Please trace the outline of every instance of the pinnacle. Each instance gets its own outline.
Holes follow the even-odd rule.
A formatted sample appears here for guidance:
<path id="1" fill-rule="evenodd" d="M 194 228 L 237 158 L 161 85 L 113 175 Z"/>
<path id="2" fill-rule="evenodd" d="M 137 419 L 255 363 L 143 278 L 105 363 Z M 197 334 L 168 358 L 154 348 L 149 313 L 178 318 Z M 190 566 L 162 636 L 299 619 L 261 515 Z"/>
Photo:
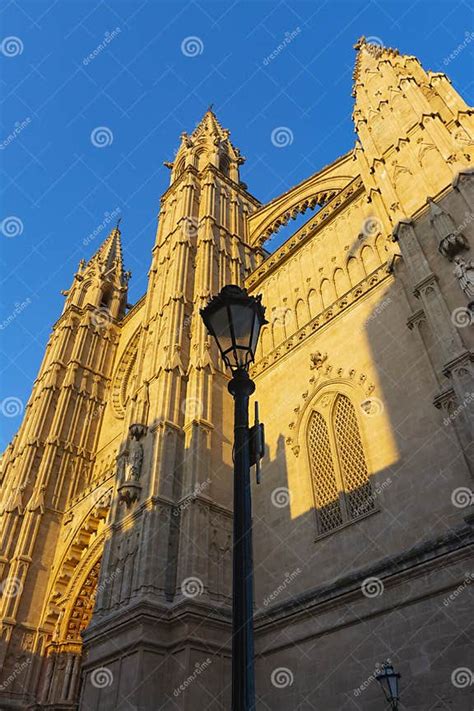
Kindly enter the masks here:
<path id="1" fill-rule="evenodd" d="M 388 58 L 400 55 L 398 49 L 385 46 L 380 38 L 375 36 L 366 37 L 362 35 L 353 46 L 357 53 L 354 67 L 353 78 L 354 84 L 360 80 L 363 64 L 374 64 L 374 69 L 380 57 Z M 353 96 L 355 95 L 355 91 L 353 91 Z"/>
<path id="2" fill-rule="evenodd" d="M 123 273 L 123 264 L 121 238 L 121 232 L 119 228 L 120 218 L 115 226 L 89 261 L 88 265 L 92 265 L 94 263 L 99 263 L 106 273 L 113 269 L 117 269 L 119 273 Z"/>
<path id="3" fill-rule="evenodd" d="M 213 104 L 210 104 L 199 123 L 194 130 L 192 135 L 196 136 L 204 132 L 208 132 L 221 138 L 227 138 L 229 134 L 228 130 L 223 128 L 218 119 L 213 109 Z"/>
<path id="4" fill-rule="evenodd" d="M 427 201 L 428 203 L 431 217 L 433 218 L 437 216 L 445 214 L 443 210 L 441 208 L 432 198 L 428 197 Z"/>

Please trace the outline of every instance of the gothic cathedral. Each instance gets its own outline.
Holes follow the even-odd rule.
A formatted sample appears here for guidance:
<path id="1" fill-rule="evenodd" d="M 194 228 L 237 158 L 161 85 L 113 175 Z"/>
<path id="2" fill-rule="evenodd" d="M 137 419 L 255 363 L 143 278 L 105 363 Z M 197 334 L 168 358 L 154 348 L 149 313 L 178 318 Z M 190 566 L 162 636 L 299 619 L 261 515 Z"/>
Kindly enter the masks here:
<path id="1" fill-rule="evenodd" d="M 216 711 L 230 707 L 232 511 L 232 402 L 227 390 L 228 376 L 198 312 L 225 284 L 238 284 L 261 296 L 268 318 L 251 372 L 267 434 L 262 483 L 253 487 L 256 663 L 258 708 L 282 711 L 312 709 L 377 711 L 382 700 L 373 675 L 376 664 L 390 658 L 402 675 L 405 708 L 471 710 L 474 687 L 456 681 L 456 674 L 469 666 L 472 631 L 472 477 L 474 473 L 474 264 L 469 249 L 474 243 L 474 115 L 443 73 L 425 71 L 416 57 L 360 40 L 356 45 L 353 118 L 357 137 L 353 149 L 270 202 L 261 205 L 238 176 L 244 159 L 211 109 L 191 134 L 184 134 L 170 170 L 170 184 L 162 199 L 146 294 L 131 307 L 127 302 L 128 273 L 123 265 L 120 228 L 115 227 L 88 263 L 81 261 L 51 334 L 21 427 L 2 458 L 0 525 L 1 619 L 0 708 L 144 711 L 197 709 Z M 309 219 L 271 254 L 267 240 L 283 225 L 308 209 Z"/>

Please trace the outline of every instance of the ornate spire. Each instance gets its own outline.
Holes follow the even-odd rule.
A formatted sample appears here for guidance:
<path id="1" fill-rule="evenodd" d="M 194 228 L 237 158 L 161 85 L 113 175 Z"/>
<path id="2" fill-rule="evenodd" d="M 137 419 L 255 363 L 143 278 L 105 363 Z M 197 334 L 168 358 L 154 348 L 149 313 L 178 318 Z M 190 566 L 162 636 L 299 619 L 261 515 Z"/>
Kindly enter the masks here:
<path id="1" fill-rule="evenodd" d="M 213 105 L 211 104 L 208 108 L 200 121 L 197 125 L 192 134 L 193 138 L 198 138 L 206 133 L 220 140 L 227 140 L 230 134 L 229 130 L 222 127 L 213 110 Z"/>
<path id="2" fill-rule="evenodd" d="M 354 45 L 354 48 L 357 52 L 353 75 L 354 86 L 353 89 L 353 96 L 355 96 L 356 90 L 356 83 L 360 80 L 365 63 L 369 67 L 375 69 L 380 58 L 387 58 L 399 56 L 399 50 L 393 48 L 385 47 L 380 39 L 376 37 L 369 37 L 361 36 Z"/>
<path id="3" fill-rule="evenodd" d="M 125 274 L 123 265 L 123 261 L 121 239 L 121 232 L 119 228 L 121 217 L 117 223 L 116 227 L 112 230 L 84 268 L 87 269 L 93 265 L 99 265 L 101 274 L 106 277 L 109 275 L 112 270 L 121 276 Z"/>
<path id="4" fill-rule="evenodd" d="M 241 155 L 239 149 L 234 146 L 230 140 L 230 131 L 222 126 L 213 110 L 211 104 L 191 134 L 184 131 L 181 135 L 181 144 L 177 152 L 174 162 L 165 162 L 164 165 L 172 170 L 171 179 L 171 184 L 180 176 L 187 167 L 191 166 L 200 172 L 209 165 L 213 165 L 219 171 L 235 182 L 240 182 L 239 175 L 239 167 L 245 160 Z"/>
<path id="5" fill-rule="evenodd" d="M 72 285 L 70 289 L 62 292 L 67 297 L 64 309 L 71 305 L 82 307 L 86 304 L 98 307 L 107 307 L 112 309 L 114 317 L 121 317 L 125 311 L 127 286 L 131 273 L 124 270 L 122 252 L 120 224 L 120 219 L 117 224 L 112 230 L 88 262 L 81 260 Z"/>

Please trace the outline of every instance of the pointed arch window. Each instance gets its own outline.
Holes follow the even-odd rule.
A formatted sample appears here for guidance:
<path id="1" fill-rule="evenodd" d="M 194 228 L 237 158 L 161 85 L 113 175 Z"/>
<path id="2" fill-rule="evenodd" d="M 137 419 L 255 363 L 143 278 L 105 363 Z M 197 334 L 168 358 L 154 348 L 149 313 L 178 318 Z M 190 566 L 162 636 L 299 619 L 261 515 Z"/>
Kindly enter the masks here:
<path id="1" fill-rule="evenodd" d="M 177 164 L 175 170 L 175 176 L 176 178 L 180 176 L 184 171 L 185 167 L 185 159 L 186 158 L 182 157 Z"/>
<path id="2" fill-rule="evenodd" d="M 333 393 L 324 395 L 320 402 L 318 408 L 313 411 L 308 422 L 307 441 L 319 534 L 324 534 L 368 513 L 375 508 L 375 504 L 356 411 L 352 402 L 346 395 Z"/>

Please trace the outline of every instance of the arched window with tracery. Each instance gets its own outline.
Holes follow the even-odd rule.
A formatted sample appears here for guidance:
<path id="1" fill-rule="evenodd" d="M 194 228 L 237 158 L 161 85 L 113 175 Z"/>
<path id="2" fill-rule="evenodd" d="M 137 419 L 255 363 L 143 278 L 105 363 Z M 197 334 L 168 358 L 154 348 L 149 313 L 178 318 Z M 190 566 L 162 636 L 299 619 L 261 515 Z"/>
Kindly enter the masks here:
<path id="1" fill-rule="evenodd" d="M 319 534 L 324 534 L 368 513 L 375 507 L 357 414 L 353 404 L 345 394 L 330 393 L 321 399 L 318 409 L 314 409 L 308 421 L 307 442 Z"/>

